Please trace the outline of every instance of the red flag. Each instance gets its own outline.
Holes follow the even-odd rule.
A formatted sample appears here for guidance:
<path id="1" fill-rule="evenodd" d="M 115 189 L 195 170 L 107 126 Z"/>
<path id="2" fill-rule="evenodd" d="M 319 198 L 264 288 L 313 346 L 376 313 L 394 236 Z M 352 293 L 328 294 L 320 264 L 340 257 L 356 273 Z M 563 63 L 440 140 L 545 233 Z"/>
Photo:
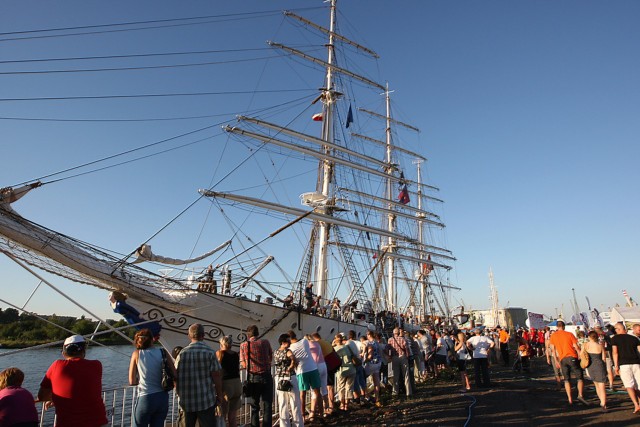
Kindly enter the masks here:
<path id="1" fill-rule="evenodd" d="M 423 263 L 423 274 L 425 275 L 429 275 L 432 270 L 433 272 L 433 265 L 432 265 L 428 263 Z M 427 261 L 431 261 L 431 257 L 432 256 L 428 255 Z"/>
<path id="2" fill-rule="evenodd" d="M 407 204 L 410 202 L 409 193 L 406 185 L 404 185 L 398 196 L 398 199 L 401 204 Z"/>
<path id="3" fill-rule="evenodd" d="M 312 120 L 315 121 L 323 121 L 323 114 L 321 113 L 317 113 L 312 116 Z"/>

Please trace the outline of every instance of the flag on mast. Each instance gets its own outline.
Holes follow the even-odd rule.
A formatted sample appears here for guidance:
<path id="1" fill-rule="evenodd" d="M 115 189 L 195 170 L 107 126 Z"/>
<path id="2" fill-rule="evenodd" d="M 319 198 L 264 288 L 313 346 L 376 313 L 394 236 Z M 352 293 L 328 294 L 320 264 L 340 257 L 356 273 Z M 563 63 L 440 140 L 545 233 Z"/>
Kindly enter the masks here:
<path id="1" fill-rule="evenodd" d="M 353 117 L 352 108 L 350 104 L 348 111 L 346 121 L 346 126 L 344 127 L 348 128 L 353 121 Z"/>
<path id="2" fill-rule="evenodd" d="M 401 204 L 408 204 L 410 201 L 409 193 L 407 187 L 406 183 L 402 188 L 398 196 L 398 199 Z"/>
<path id="3" fill-rule="evenodd" d="M 315 121 L 323 121 L 323 114 L 321 113 L 317 113 L 312 116 L 312 120 Z"/>

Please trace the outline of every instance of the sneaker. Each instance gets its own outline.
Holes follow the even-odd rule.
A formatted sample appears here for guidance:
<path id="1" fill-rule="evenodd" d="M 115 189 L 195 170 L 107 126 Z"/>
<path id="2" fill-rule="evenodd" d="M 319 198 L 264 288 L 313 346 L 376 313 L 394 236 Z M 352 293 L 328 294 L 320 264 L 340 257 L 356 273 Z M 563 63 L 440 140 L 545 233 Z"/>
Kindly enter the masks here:
<path id="1" fill-rule="evenodd" d="M 589 403 L 585 400 L 583 396 L 579 396 L 578 395 L 577 400 L 580 402 L 585 405 L 589 406 Z"/>
<path id="2" fill-rule="evenodd" d="M 376 401 L 375 405 L 377 408 L 381 408 L 382 406 L 381 402 L 380 401 Z"/>

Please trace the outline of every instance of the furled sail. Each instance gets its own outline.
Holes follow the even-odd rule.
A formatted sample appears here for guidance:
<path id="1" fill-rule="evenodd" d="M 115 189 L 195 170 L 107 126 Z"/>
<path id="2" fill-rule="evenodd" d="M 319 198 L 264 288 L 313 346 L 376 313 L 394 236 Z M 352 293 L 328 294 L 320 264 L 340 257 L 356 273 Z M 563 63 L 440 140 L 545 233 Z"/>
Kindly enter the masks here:
<path id="1" fill-rule="evenodd" d="M 138 263 L 150 261 L 153 262 L 158 262 L 163 264 L 176 265 L 183 265 L 199 261 L 208 257 L 231 244 L 231 240 L 229 240 L 210 251 L 197 257 L 183 260 L 184 259 L 175 259 L 153 254 L 152 250 L 150 245 L 143 244 L 136 250 L 135 254 L 137 258 L 133 263 Z"/>

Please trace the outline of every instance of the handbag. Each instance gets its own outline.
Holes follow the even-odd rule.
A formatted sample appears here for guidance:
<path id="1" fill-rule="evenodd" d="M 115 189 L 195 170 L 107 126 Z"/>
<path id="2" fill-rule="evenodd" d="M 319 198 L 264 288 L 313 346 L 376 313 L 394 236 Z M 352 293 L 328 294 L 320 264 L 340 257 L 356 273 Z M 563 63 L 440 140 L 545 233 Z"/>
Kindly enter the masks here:
<path id="1" fill-rule="evenodd" d="M 583 345 L 583 348 L 580 354 L 580 366 L 583 370 L 589 367 L 591 362 L 590 357 L 587 351 L 586 350 L 586 346 Z"/>
<path id="2" fill-rule="evenodd" d="M 161 385 L 164 391 L 170 391 L 174 388 L 175 384 L 175 380 L 173 376 L 173 372 L 168 366 L 166 351 L 164 349 L 160 349 L 162 354 L 162 372 Z"/>
<path id="3" fill-rule="evenodd" d="M 293 386 L 293 385 L 290 380 L 286 379 L 280 379 L 277 385 L 277 390 L 287 392 L 292 390 Z"/>

